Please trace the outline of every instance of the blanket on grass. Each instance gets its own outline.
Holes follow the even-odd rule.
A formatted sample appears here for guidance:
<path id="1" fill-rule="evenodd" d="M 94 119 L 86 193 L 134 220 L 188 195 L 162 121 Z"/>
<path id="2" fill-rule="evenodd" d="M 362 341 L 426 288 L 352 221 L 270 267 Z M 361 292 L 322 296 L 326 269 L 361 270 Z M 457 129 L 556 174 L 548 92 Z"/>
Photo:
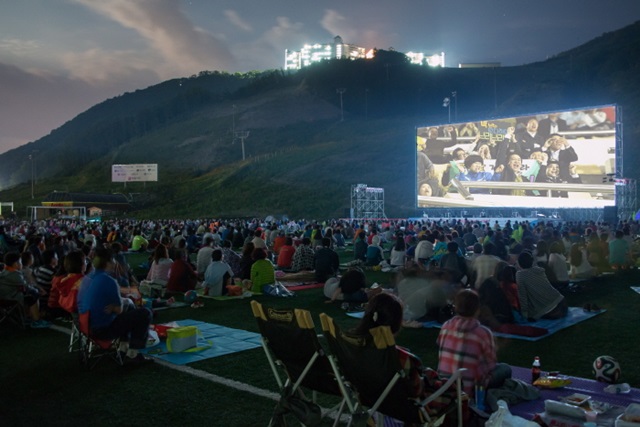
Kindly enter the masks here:
<path id="1" fill-rule="evenodd" d="M 166 342 L 162 340 L 159 344 L 139 351 L 141 352 L 177 365 L 182 365 L 245 350 L 261 347 L 261 338 L 260 334 L 238 329 L 229 328 L 224 326 L 202 322 L 190 319 L 186 319 L 175 322 L 181 326 L 197 326 L 204 340 L 208 340 L 213 343 L 212 347 L 199 352 L 187 353 L 189 352 L 173 353 L 168 353 L 166 346 Z"/>
<path id="2" fill-rule="evenodd" d="M 640 286 L 632 286 L 631 289 L 637 293 L 639 293 L 640 295 Z"/>
<path id="3" fill-rule="evenodd" d="M 546 329 L 548 333 L 537 336 L 526 336 L 502 333 L 493 331 L 493 335 L 497 337 L 520 339 L 530 341 L 537 341 L 549 336 L 559 331 L 596 316 L 607 311 L 603 310 L 595 312 L 588 312 L 580 307 L 569 307 L 568 315 L 565 318 L 553 320 L 541 319 L 534 322 L 527 322 L 520 325 L 525 326 Z M 423 327 L 428 328 L 440 328 L 442 324 L 435 321 L 423 322 Z M 347 313 L 348 316 L 356 318 L 362 318 L 365 312 L 356 312 L 354 313 Z"/>

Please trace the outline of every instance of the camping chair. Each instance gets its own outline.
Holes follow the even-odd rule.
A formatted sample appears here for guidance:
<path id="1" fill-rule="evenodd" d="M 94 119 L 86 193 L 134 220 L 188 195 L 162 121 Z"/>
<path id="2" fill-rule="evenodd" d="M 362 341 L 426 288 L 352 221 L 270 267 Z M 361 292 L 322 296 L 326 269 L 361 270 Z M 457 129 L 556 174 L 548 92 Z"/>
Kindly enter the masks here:
<path id="1" fill-rule="evenodd" d="M 348 383 L 354 389 L 357 399 L 355 406 L 349 408 L 352 413 L 358 415 L 357 420 L 367 419 L 377 412 L 377 425 L 383 425 L 385 416 L 392 417 L 405 423 L 431 426 L 438 425 L 446 415 L 457 409 L 458 426 L 462 427 L 462 394 L 461 373 L 464 369 L 459 370 L 433 393 L 423 400 L 412 395 L 412 388 L 407 380 L 400 362 L 393 335 L 388 326 L 380 326 L 370 330 L 370 334 L 363 336 L 343 333 L 331 317 L 323 313 L 320 316 L 323 331 L 331 352 L 329 359 L 333 366 L 341 373 L 340 382 L 341 388 Z M 456 397 L 449 406 L 440 407 L 436 406 L 437 399 L 455 385 Z"/>
<path id="2" fill-rule="evenodd" d="M 80 362 L 89 370 L 93 369 L 102 358 L 107 357 L 113 360 L 119 365 L 123 365 L 123 359 L 118 349 L 119 339 L 107 340 L 109 339 L 98 339 L 92 336 L 90 328 L 90 312 L 88 312 L 78 314 L 76 327 L 80 334 L 77 340 L 79 347 Z"/>
<path id="3" fill-rule="evenodd" d="M 6 320 L 12 322 L 24 330 L 25 324 L 25 317 L 24 308 L 20 302 L 16 300 L 10 300 L 0 299 L 0 324 Z"/>
<path id="4" fill-rule="evenodd" d="M 270 367 L 277 383 L 281 397 L 269 425 L 278 425 L 279 417 L 283 417 L 285 413 L 291 412 L 304 423 L 295 407 L 305 406 L 309 408 L 314 406 L 316 392 L 342 397 L 332 366 L 318 340 L 310 312 L 306 310 L 296 309 L 278 309 L 268 308 L 253 300 L 251 306 L 262 336 L 262 344 Z M 329 412 L 338 409 L 335 425 L 339 422 L 345 403 L 343 398 L 340 403 Z M 302 387 L 313 391 L 313 402 L 306 399 Z M 320 411 L 316 404 L 314 410 Z M 312 424 L 308 418 L 306 423 Z"/>

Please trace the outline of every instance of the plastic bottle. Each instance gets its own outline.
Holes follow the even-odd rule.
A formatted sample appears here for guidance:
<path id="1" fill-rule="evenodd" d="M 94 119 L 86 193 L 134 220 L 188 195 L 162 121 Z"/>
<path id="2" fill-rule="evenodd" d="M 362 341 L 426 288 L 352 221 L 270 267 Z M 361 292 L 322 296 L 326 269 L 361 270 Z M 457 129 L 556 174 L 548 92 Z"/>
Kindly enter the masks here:
<path id="1" fill-rule="evenodd" d="M 532 383 L 534 382 L 540 377 L 541 373 L 541 369 L 540 358 L 536 356 L 532 365 L 531 373 L 532 375 Z"/>

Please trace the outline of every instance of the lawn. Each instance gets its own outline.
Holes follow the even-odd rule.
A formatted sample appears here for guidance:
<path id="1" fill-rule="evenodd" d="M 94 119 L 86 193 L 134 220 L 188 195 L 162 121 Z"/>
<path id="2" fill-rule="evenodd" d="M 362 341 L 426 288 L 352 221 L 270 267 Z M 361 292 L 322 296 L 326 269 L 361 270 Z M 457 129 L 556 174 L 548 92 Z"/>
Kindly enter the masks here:
<path id="1" fill-rule="evenodd" d="M 275 401 L 238 387 L 234 388 L 158 364 L 136 368 L 120 367 L 105 360 L 89 373 L 81 368 L 76 354 L 67 352 L 68 335 L 54 330 L 18 330 L 4 323 L 0 328 L 0 337 L 3 342 L 0 353 L 0 380 L 3 385 L 0 395 L 0 426 L 70 426 L 82 424 L 94 426 L 135 425 L 143 426 L 176 425 L 265 426 L 268 420 Z M 636 270 L 616 275 L 609 275 L 584 283 L 582 291 L 566 295 L 570 306 L 582 306 L 586 303 L 596 303 L 608 312 L 537 342 L 497 338 L 499 360 L 518 366 L 529 366 L 535 356 L 540 356 L 543 370 L 558 370 L 566 374 L 590 378 L 592 361 L 599 355 L 608 354 L 617 358 L 622 367 L 622 380 L 634 386 L 640 386 L 640 366 L 635 365 L 637 358 L 637 329 L 640 309 L 640 295 L 631 290 L 630 286 L 640 285 L 640 275 Z M 272 392 L 277 390 L 262 349 L 258 348 L 187 365 L 192 369 Z M 159 312 L 154 322 L 159 323 L 189 318 L 251 331 L 258 332 L 250 307 L 250 299 L 219 301 L 204 299 L 204 308 L 178 308 Z M 298 307 L 310 310 L 319 330 L 318 314 L 325 311 L 344 327 L 354 326 L 357 321 L 347 316 L 338 305 L 325 304 L 322 289 L 298 291 L 293 298 L 255 297 L 264 305 L 276 307 Z M 429 367 L 437 363 L 436 329 L 404 329 L 398 337 L 398 342 L 417 353 Z M 369 283 L 391 284 L 391 273 L 367 272 Z M 131 265 L 138 265 L 141 257 L 130 258 Z M 347 260 L 351 254 L 344 253 L 342 259 Z"/>

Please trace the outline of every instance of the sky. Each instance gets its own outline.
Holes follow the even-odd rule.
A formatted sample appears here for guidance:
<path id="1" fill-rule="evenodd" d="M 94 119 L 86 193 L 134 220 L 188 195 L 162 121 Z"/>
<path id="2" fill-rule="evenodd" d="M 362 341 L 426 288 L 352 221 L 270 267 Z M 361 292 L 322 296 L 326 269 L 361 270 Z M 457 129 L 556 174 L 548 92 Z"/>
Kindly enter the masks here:
<path id="1" fill-rule="evenodd" d="M 402 52 L 445 53 L 447 66 L 453 67 L 462 62 L 500 62 L 504 67 L 539 61 L 582 44 L 606 32 L 617 30 L 640 19 L 640 0 L 405 0 L 340 0 L 0 0 L 0 153 L 40 138 L 92 106 L 107 99 L 174 78 L 189 76 L 204 70 L 238 72 L 283 68 L 285 49 L 298 50 L 306 43 L 329 43 L 339 34 L 344 42 L 368 48 L 393 49 Z"/>

